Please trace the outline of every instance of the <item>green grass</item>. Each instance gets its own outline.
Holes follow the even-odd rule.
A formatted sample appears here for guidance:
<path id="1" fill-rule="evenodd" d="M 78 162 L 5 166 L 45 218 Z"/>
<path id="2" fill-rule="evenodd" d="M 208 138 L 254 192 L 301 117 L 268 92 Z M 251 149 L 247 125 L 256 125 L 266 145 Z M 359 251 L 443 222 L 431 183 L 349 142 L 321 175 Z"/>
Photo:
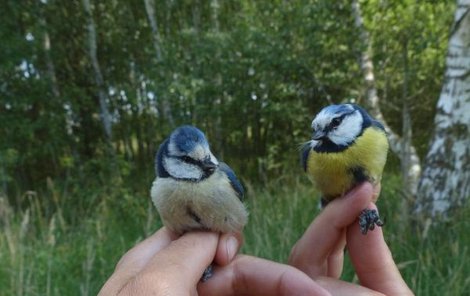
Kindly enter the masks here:
<path id="1" fill-rule="evenodd" d="M 125 251 L 161 226 L 160 222 L 148 196 L 151 177 L 135 182 L 107 181 L 103 178 L 70 181 L 66 190 L 49 179 L 46 190 L 39 192 L 26 192 L 14 199 L 23 201 L 20 208 L 14 209 L 8 202 L 12 197 L 0 196 L 0 295 L 95 295 L 112 271 L 117 261 Z M 378 204 L 382 215 L 388 219 L 384 234 L 406 281 L 417 295 L 464 295 L 470 288 L 469 226 L 470 206 L 461 209 L 449 220 L 430 227 L 426 234 L 415 232 L 402 202 L 399 178 L 393 175 L 384 176 L 383 191 Z M 247 205 L 250 211 L 250 220 L 245 230 L 245 244 L 241 252 L 282 262 L 286 261 L 292 246 L 318 212 L 316 193 L 306 178 L 280 178 L 262 188 L 248 183 Z M 347 259 L 343 279 L 353 280 L 354 273 Z"/>

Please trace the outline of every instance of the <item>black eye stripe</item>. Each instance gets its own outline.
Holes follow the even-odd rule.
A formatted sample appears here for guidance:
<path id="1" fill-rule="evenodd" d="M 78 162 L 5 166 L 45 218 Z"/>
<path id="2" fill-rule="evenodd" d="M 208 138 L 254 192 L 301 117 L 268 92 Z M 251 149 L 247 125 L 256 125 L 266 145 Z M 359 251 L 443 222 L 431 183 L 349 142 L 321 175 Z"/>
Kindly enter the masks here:
<path id="1" fill-rule="evenodd" d="M 336 117 L 338 118 L 333 118 L 331 122 L 332 125 L 336 126 L 340 124 L 342 120 L 342 117 Z"/>
<path id="2" fill-rule="evenodd" d="M 330 123 L 329 126 L 330 129 L 334 128 L 338 126 L 339 126 L 346 116 L 350 115 L 355 112 L 355 110 L 352 112 L 346 113 L 340 116 L 333 118 Z"/>
<path id="3" fill-rule="evenodd" d="M 203 162 L 198 160 L 196 160 L 186 155 L 182 156 L 168 156 L 171 158 L 179 160 L 182 162 L 189 164 L 195 165 L 201 168 L 202 170 L 204 167 Z"/>
<path id="4" fill-rule="evenodd" d="M 346 115 L 342 115 L 342 116 L 334 118 L 331 121 L 327 127 L 327 130 L 330 131 L 336 128 L 340 125 L 342 121 L 345 116 Z"/>
<path id="5" fill-rule="evenodd" d="M 188 156 L 172 156 L 172 158 L 177 159 L 181 161 L 189 164 L 193 164 L 199 166 L 201 165 L 201 162 L 194 159 Z"/>

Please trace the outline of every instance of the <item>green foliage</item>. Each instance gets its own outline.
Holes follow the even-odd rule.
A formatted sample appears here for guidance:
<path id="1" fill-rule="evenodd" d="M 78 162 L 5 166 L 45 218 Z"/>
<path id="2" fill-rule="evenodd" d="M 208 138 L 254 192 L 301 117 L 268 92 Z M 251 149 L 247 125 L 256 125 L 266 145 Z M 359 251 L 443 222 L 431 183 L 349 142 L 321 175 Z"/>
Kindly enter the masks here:
<path id="1" fill-rule="evenodd" d="M 432 130 L 428 126 L 433 119 L 436 103 L 442 87 L 442 80 L 444 76 L 444 59 L 453 18 L 454 5 L 456 1 L 365 1 L 362 7 L 367 29 L 370 33 L 373 44 L 373 55 L 377 85 L 381 99 L 381 105 L 388 122 L 396 131 L 400 132 L 402 123 L 401 108 L 405 99 L 410 105 L 414 134 L 413 143 L 421 156 L 425 155 Z"/>
<path id="2" fill-rule="evenodd" d="M 208 134 L 216 154 L 224 159 L 251 180 L 260 181 L 279 174 L 286 163 L 294 163 L 297 158 L 296 148 L 309 137 L 309 123 L 314 113 L 328 103 L 354 100 L 361 102 L 363 82 L 357 60 L 360 49 L 349 1 L 304 0 L 300 1 L 243 1 L 235 2 L 213 1 L 156 1 L 156 18 L 162 57 L 158 60 L 154 46 L 154 39 L 143 1 L 92 1 L 92 13 L 97 32 L 98 59 L 109 98 L 108 106 L 112 115 L 114 136 L 111 142 L 105 137 L 100 118 L 98 90 L 88 52 L 88 34 L 84 10 L 80 1 L 65 2 L 49 1 L 7 1 L 2 4 L 1 14 L 3 22 L 0 47 L 0 151 L 15 150 L 19 155 L 14 164 L 9 164 L 5 186 L 10 193 L 17 195 L 23 190 L 43 186 L 48 177 L 61 178 L 91 161 L 116 157 L 130 162 L 134 169 L 147 171 L 159 143 L 177 125 L 188 123 L 197 125 Z M 428 124 L 434 113 L 434 106 L 441 85 L 446 43 L 453 10 L 453 2 L 369 1 L 362 4 L 367 27 L 371 34 L 378 87 L 381 95 L 383 112 L 396 130 L 400 130 L 400 113 L 403 96 L 416 103 L 412 103 L 414 141 L 423 155 L 429 138 Z M 21 182 L 21 188 L 9 186 L 13 179 Z M 408 60 L 408 66 L 404 68 L 404 55 Z"/>
<path id="3" fill-rule="evenodd" d="M 64 184 L 48 181 L 48 189 L 43 192 L 28 192 L 25 197 L 27 201 L 22 211 L 14 211 L 4 195 L 0 197 L 0 283 L 3 295 L 95 295 L 112 272 L 116 263 L 125 251 L 160 227 L 160 222 L 147 193 L 152 179 L 136 181 L 126 177 L 125 182 L 102 180 L 97 181 L 88 176 L 88 188 L 76 188 L 64 194 Z M 470 242 L 467 232 L 469 226 L 468 216 L 470 210 L 468 206 L 459 210 L 451 221 L 429 228 L 425 233 L 416 233 L 401 206 L 401 185 L 397 175 L 385 175 L 384 179 L 383 192 L 378 204 L 382 216 L 386 217 L 385 236 L 400 270 L 406 281 L 417 295 L 464 295 L 469 288 L 470 260 L 468 246 Z M 291 248 L 318 212 L 318 202 L 316 194 L 307 178 L 280 177 L 264 187 L 248 186 L 247 204 L 250 211 L 250 219 L 245 231 L 245 243 L 241 252 L 286 263 Z M 347 259 L 343 279 L 349 281 L 356 281 L 351 264 Z M 88 200 L 91 194 L 95 204 L 77 203 L 77 199 Z M 47 200 L 54 200 L 54 206 L 47 205 Z"/>
<path id="4" fill-rule="evenodd" d="M 161 226 L 147 195 L 153 176 L 153 158 L 159 144 L 177 124 L 195 124 L 206 132 L 216 155 L 230 164 L 249 188 L 250 223 L 247 228 L 244 252 L 284 262 L 293 244 L 317 212 L 315 194 L 306 179 L 280 178 L 298 168 L 298 146 L 309 138 L 311 117 L 324 105 L 352 100 L 362 103 L 363 83 L 357 61 L 359 48 L 349 1 L 306 0 L 294 1 L 155 1 L 162 58 L 158 59 L 154 46 L 154 37 L 142 0 L 118 0 L 90 1 L 97 32 L 98 56 L 113 122 L 113 140 L 106 139 L 101 123 L 98 90 L 88 52 L 88 34 L 82 1 L 7 1 L 0 4 L 0 165 L 0 285 L 4 295 L 40 295 L 95 294 L 123 252 Z M 367 28 L 371 34 L 373 57 L 382 110 L 392 127 L 399 131 L 401 127 L 400 113 L 404 97 L 411 103 L 415 144 L 422 156 L 429 140 L 429 127 L 441 85 L 447 38 L 454 8 L 454 1 L 365 1 L 362 5 Z M 407 281 L 419 295 L 460 294 L 469 287 L 468 238 L 466 234 L 468 207 L 459 211 L 460 219 L 429 229 L 425 237 L 414 232 L 401 202 L 398 177 L 388 176 L 379 206 L 389 221 L 386 232 L 388 241 Z M 349 264 L 343 276 L 350 281 L 354 276 Z M 396 171 L 396 159 L 391 156 L 389 171 Z"/>

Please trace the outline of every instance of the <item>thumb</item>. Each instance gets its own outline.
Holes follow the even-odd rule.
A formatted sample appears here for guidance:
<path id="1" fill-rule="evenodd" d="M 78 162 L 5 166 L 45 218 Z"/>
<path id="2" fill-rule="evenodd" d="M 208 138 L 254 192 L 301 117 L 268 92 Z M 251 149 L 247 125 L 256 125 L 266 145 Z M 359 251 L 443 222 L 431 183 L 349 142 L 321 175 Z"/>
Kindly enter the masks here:
<path id="1" fill-rule="evenodd" d="M 190 287 L 194 287 L 200 280 L 204 270 L 211 264 L 214 258 L 216 251 L 219 235 L 211 232 L 190 232 L 185 234 L 178 239 L 173 241 L 164 249 L 155 255 L 140 274 L 145 274 L 153 276 L 166 278 L 170 282 L 181 284 L 186 283 Z"/>

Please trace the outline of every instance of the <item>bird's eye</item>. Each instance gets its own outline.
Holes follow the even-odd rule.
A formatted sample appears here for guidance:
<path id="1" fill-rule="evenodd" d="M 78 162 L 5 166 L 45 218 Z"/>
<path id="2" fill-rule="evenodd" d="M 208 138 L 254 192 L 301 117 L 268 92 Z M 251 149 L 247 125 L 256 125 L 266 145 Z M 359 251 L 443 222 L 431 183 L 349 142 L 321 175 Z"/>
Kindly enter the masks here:
<path id="1" fill-rule="evenodd" d="M 336 127 L 340 125 L 341 121 L 341 119 L 337 117 L 337 118 L 332 119 L 331 124 L 332 127 Z"/>
<path id="2" fill-rule="evenodd" d="M 181 159 L 185 162 L 191 162 L 192 160 L 192 158 L 188 156 L 182 156 Z"/>

